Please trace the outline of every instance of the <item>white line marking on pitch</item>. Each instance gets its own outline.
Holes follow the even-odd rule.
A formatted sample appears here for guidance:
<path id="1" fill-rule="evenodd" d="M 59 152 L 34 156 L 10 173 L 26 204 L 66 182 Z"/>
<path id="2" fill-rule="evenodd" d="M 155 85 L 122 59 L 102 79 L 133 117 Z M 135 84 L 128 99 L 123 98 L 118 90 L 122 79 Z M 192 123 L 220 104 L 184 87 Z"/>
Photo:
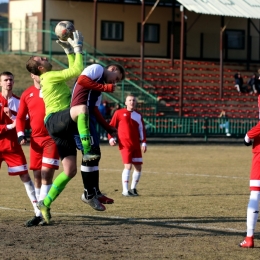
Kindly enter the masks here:
<path id="1" fill-rule="evenodd" d="M 229 228 L 220 228 L 212 226 L 201 226 L 197 224 L 193 224 L 185 222 L 184 223 L 174 222 L 175 221 L 179 221 L 178 219 L 172 220 L 153 220 L 147 219 L 129 218 L 117 216 L 102 216 L 98 215 L 82 214 L 71 213 L 53 212 L 54 211 L 50 212 L 55 215 L 68 215 L 72 216 L 89 217 L 94 217 L 108 219 L 119 219 L 126 220 L 132 222 L 149 222 L 153 223 L 160 222 L 165 224 L 165 225 L 177 227 L 179 226 L 182 227 L 190 227 L 196 229 L 214 230 L 221 231 L 241 232 L 245 232 L 245 230 L 240 230 Z M 0 205 L 0 210 L 6 210 L 23 212 L 26 210 L 12 208 L 2 207 Z M 25 211 L 33 212 L 33 210 L 27 210 Z"/>
<path id="2" fill-rule="evenodd" d="M 165 173 L 171 175 L 169 174 L 175 175 L 190 176 L 207 177 L 223 178 L 240 179 L 244 179 L 248 180 L 248 177 L 243 177 L 231 176 L 217 175 L 201 174 L 184 173 L 165 172 Z M 114 169 L 98 169 L 101 171 L 109 171 L 116 172 L 114 171 L 122 172 L 122 170 Z M 142 171 L 142 173 L 157 174 L 162 174 L 162 172 L 154 172 L 146 171 Z"/>

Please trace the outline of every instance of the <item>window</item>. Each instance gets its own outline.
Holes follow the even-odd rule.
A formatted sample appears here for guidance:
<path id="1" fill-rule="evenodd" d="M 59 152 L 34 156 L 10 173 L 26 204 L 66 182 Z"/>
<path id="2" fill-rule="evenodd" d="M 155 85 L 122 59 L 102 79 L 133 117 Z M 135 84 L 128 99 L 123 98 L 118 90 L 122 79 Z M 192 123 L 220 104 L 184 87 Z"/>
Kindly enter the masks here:
<path id="1" fill-rule="evenodd" d="M 243 30 L 227 30 L 225 31 L 226 41 L 226 47 L 229 49 L 245 49 L 245 31 Z"/>
<path id="2" fill-rule="evenodd" d="M 159 43 L 160 27 L 160 25 L 158 24 L 145 24 L 144 29 L 144 40 L 145 42 L 154 43 Z M 138 23 L 138 27 L 137 30 L 138 34 L 137 39 L 138 42 L 141 42 L 141 23 Z"/>
<path id="3" fill-rule="evenodd" d="M 55 28 L 57 24 L 61 21 L 65 21 L 65 18 L 64 20 L 58 19 L 60 20 L 51 19 L 50 22 L 50 31 L 52 32 L 51 37 L 51 39 L 56 41 L 58 39 L 56 35 L 55 34 Z M 74 22 L 75 21 L 71 20 L 66 19 L 66 21 L 69 21 L 74 24 Z"/>
<path id="4" fill-rule="evenodd" d="M 124 24 L 123 22 L 111 21 L 101 21 L 101 40 L 119 41 L 123 41 L 123 37 L 124 31 L 123 33 L 124 28 Z"/>

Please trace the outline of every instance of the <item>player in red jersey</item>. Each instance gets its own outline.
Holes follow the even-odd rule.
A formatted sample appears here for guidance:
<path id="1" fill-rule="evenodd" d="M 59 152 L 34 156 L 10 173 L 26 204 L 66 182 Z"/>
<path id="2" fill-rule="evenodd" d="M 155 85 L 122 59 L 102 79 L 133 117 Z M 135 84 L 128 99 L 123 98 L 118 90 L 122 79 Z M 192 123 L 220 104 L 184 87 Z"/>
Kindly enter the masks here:
<path id="1" fill-rule="evenodd" d="M 30 124 L 32 132 L 30 138 L 30 169 L 33 170 L 34 176 L 34 182 L 37 200 L 39 201 L 44 199 L 51 187 L 55 169 L 59 169 L 59 157 L 57 148 L 55 142 L 49 135 L 47 130 L 44 125 L 45 107 L 40 89 L 40 81 L 39 76 L 32 74 L 30 75 L 35 83 L 23 92 L 20 99 L 20 105 L 16 120 L 16 127 L 19 143 L 22 145 L 27 142 L 24 131 L 25 131 L 26 117 L 29 115 Z M 33 218 L 26 222 L 26 227 L 36 226 L 44 223 L 39 209 Z"/>
<path id="2" fill-rule="evenodd" d="M 0 166 L 3 161 L 5 161 L 8 167 L 8 174 L 11 176 L 19 176 L 22 182 L 24 183 L 27 194 L 34 208 L 35 213 L 38 210 L 36 205 L 37 201 L 35 194 L 35 190 L 34 185 L 30 177 L 25 156 L 21 147 L 17 142 L 16 123 L 16 116 L 19 106 L 19 98 L 12 93 L 12 89 L 14 84 L 14 77 L 11 72 L 5 71 L 0 74 L 0 86 L 2 87 L 2 91 L 0 95 Z"/>
<path id="3" fill-rule="evenodd" d="M 136 187 L 139 181 L 141 174 L 143 160 L 142 159 L 142 152 L 145 153 L 147 149 L 146 142 L 146 135 L 144 122 L 141 114 L 135 111 L 136 103 L 136 98 L 132 95 L 128 95 L 125 102 L 126 108 L 120 109 L 115 112 L 111 120 L 110 125 L 118 129 L 118 137 L 119 149 L 121 153 L 122 160 L 124 164 L 124 169 L 122 173 L 122 183 L 123 189 L 122 196 L 138 196 L 137 192 Z M 133 164 L 134 170 L 132 177 L 131 189 L 128 191 L 128 185 L 130 173 Z M 108 135 L 109 143 L 112 147 L 116 145 L 116 140 L 110 135 Z M 140 142 L 142 142 L 141 149 L 140 146 Z"/>
<path id="4" fill-rule="evenodd" d="M 249 248 L 254 248 L 254 231 L 257 221 L 259 212 L 260 190 L 260 170 L 259 172 L 260 166 L 260 121 L 256 126 L 250 129 L 247 133 L 245 137 L 244 142 L 246 146 L 252 145 L 252 139 L 253 141 L 253 145 L 252 149 L 253 155 L 250 176 L 250 196 L 247 211 L 247 235 L 243 242 L 239 244 L 240 247 Z"/>

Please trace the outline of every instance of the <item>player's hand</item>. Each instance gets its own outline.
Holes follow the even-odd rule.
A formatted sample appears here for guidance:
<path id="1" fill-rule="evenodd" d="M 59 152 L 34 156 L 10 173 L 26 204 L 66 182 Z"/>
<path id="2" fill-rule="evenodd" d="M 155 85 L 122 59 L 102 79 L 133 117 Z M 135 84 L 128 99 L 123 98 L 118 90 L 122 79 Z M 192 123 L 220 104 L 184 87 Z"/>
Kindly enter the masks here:
<path id="1" fill-rule="evenodd" d="M 116 140 L 113 138 L 112 137 L 109 141 L 110 146 L 115 146 L 116 144 Z"/>
<path id="2" fill-rule="evenodd" d="M 247 133 L 244 138 L 244 144 L 247 146 L 251 146 L 252 144 L 252 140 L 248 137 Z"/>
<path id="3" fill-rule="evenodd" d="M 117 135 L 117 129 L 114 127 L 110 126 L 108 130 L 107 128 L 107 131 L 111 136 L 116 137 Z"/>
<path id="4" fill-rule="evenodd" d="M 83 43 L 84 38 L 81 32 L 77 30 L 74 32 L 73 33 L 73 39 L 69 38 L 67 40 L 74 50 L 74 53 L 82 53 Z"/>
<path id="5" fill-rule="evenodd" d="M 250 142 L 246 142 L 244 139 L 244 144 L 247 146 L 251 146 L 252 145 L 252 141 L 250 139 Z"/>
<path id="6" fill-rule="evenodd" d="M 143 143 L 141 147 L 143 153 L 144 153 L 148 150 L 147 149 L 146 143 Z"/>
<path id="7" fill-rule="evenodd" d="M 4 107 L 4 112 L 10 119 L 12 117 L 12 113 L 9 107 Z"/>
<path id="8" fill-rule="evenodd" d="M 74 53 L 73 49 L 70 43 L 67 41 L 56 40 L 56 43 L 60 45 L 64 50 L 66 54 L 70 54 Z"/>
<path id="9" fill-rule="evenodd" d="M 22 145 L 27 143 L 27 140 L 25 136 L 22 135 L 18 137 L 18 142 L 21 146 Z"/>

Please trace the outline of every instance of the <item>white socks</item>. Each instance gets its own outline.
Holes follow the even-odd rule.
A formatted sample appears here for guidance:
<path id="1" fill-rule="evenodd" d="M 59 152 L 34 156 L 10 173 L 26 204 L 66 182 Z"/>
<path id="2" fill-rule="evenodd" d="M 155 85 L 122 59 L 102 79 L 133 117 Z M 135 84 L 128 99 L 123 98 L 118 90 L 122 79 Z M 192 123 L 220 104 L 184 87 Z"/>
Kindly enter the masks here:
<path id="1" fill-rule="evenodd" d="M 257 222 L 259 212 L 259 208 L 260 192 L 258 191 L 251 191 L 248 205 L 247 212 L 247 236 L 253 236 L 255 227 Z"/>
<path id="2" fill-rule="evenodd" d="M 37 217 L 37 214 L 39 211 L 36 205 L 37 203 L 37 199 L 35 194 L 35 190 L 33 182 L 31 180 L 28 182 L 24 182 L 25 188 L 28 196 L 33 206 L 34 210 L 34 211 Z"/>
<path id="3" fill-rule="evenodd" d="M 52 185 L 52 184 L 47 185 L 43 185 L 42 183 L 40 191 L 39 201 L 41 200 L 45 200 L 43 199 L 47 196 L 48 192 L 50 189 Z"/>
<path id="4" fill-rule="evenodd" d="M 123 193 L 127 193 L 128 191 L 128 186 L 130 175 L 130 170 L 124 169 L 122 173 L 122 179 Z M 138 172 L 134 170 L 132 177 L 131 189 L 135 189 L 138 183 L 141 176 L 141 172 Z"/>
<path id="5" fill-rule="evenodd" d="M 122 173 L 122 181 L 123 193 L 127 193 L 128 191 L 128 187 L 130 172 L 130 170 L 124 169 Z"/>
<path id="6" fill-rule="evenodd" d="M 131 189 L 135 189 L 138 183 L 141 176 L 141 172 L 138 172 L 134 170 L 132 177 Z"/>

